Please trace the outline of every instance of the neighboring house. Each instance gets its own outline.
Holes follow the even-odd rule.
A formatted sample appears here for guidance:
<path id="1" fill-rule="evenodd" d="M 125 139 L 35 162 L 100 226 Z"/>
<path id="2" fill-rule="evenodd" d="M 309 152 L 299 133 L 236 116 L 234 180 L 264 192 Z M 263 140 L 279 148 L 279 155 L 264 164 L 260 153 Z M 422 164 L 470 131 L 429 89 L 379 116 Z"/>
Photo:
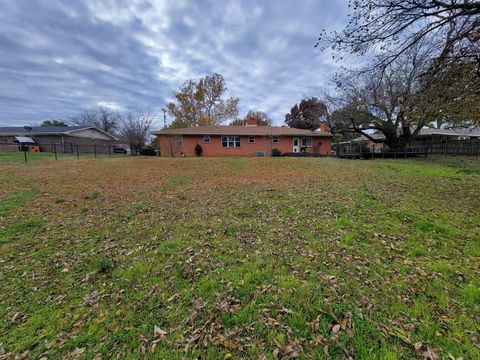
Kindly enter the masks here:
<path id="1" fill-rule="evenodd" d="M 478 142 L 480 141 L 480 128 L 475 127 L 470 128 L 448 129 L 422 128 L 417 136 L 409 145 L 409 149 L 416 149 L 420 151 L 425 151 L 437 153 L 445 152 L 446 148 L 448 152 L 467 153 L 477 153 Z M 357 150 L 362 146 L 367 146 L 370 151 L 380 152 L 387 146 L 382 143 L 375 143 L 368 139 L 364 135 L 351 140 L 340 143 L 343 152 L 347 152 Z M 378 133 L 370 135 L 375 139 L 384 139 L 384 134 Z M 456 149 L 454 145 L 458 145 Z"/>
<path id="2" fill-rule="evenodd" d="M 329 155 L 331 151 L 331 141 L 332 135 L 324 125 L 321 130 L 314 131 L 274 126 L 257 126 L 247 120 L 244 126 L 227 126 L 217 125 L 172 129 L 164 129 L 152 133 L 159 138 L 161 156 L 195 156 L 195 146 L 200 143 L 202 150 L 202 156 L 270 156 L 273 149 L 277 149 L 282 153 L 296 153 L 305 152 L 318 155 Z"/>
<path id="3" fill-rule="evenodd" d="M 24 127 L 0 127 L 0 151 L 15 151 L 19 149 L 15 146 L 19 143 L 18 138 L 30 138 L 34 143 L 40 147 L 40 151 L 52 152 L 55 148 L 57 152 L 68 152 L 72 153 L 77 151 L 82 152 L 93 152 L 94 150 L 100 152 L 108 152 L 108 146 L 114 144 L 118 139 L 114 136 L 98 128 L 89 126 L 50 126 L 32 127 L 26 126 Z"/>
<path id="4" fill-rule="evenodd" d="M 469 128 L 448 129 L 422 128 L 417 136 L 416 140 L 423 140 L 427 139 L 438 140 L 461 140 L 480 139 L 480 127 L 471 127 Z"/>
<path id="5" fill-rule="evenodd" d="M 419 133 L 414 140 L 434 139 L 432 140 L 464 140 L 480 138 L 480 128 L 476 127 L 472 127 L 470 128 L 446 129 L 426 128 L 422 128 Z M 367 137 L 361 136 L 350 141 L 352 142 L 357 142 L 368 141 Z M 382 139 L 384 138 L 383 134 L 374 134 L 371 136 L 377 139 Z"/>

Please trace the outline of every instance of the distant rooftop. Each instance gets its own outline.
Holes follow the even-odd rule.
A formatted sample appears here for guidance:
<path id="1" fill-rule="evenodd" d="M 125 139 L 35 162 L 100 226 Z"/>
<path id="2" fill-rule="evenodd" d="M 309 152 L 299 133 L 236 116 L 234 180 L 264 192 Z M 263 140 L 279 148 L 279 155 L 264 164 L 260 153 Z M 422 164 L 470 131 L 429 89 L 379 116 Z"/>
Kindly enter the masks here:
<path id="1" fill-rule="evenodd" d="M 92 129 L 98 131 L 107 135 L 113 138 L 116 138 L 112 135 L 102 130 L 92 126 L 26 126 L 24 127 L 0 127 L 0 136 L 13 136 L 48 135 L 68 135 L 75 132 L 83 130 L 87 130 Z"/>
<path id="2" fill-rule="evenodd" d="M 420 130 L 420 135 L 436 135 L 459 136 L 465 136 L 480 137 L 480 127 L 472 127 L 470 128 L 447 129 L 444 129 L 424 128 Z"/>
<path id="3" fill-rule="evenodd" d="M 443 136 L 463 136 L 476 137 L 480 137 L 480 127 L 472 127 L 470 128 L 446 129 L 424 128 L 421 129 L 418 136 L 440 135 Z M 361 136 L 356 138 L 350 141 L 355 142 L 360 142 L 369 140 L 365 136 Z M 384 135 L 380 133 L 369 135 L 375 139 L 385 139 Z"/>
<path id="4" fill-rule="evenodd" d="M 89 126 L 34 126 L 32 127 L 28 126 L 23 127 L 0 127 L 0 134 L 13 134 L 11 135 L 20 134 L 47 133 L 51 134 L 64 133 L 86 129 L 93 128 Z"/>

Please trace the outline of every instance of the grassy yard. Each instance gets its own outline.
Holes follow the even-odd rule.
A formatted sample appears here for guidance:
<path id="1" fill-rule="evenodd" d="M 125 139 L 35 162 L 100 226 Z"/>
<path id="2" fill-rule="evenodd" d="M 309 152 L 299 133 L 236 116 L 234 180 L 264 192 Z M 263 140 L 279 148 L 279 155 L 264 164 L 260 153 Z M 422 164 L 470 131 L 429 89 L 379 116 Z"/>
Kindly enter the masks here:
<path id="1" fill-rule="evenodd" d="M 450 158 L 446 159 L 352 161 L 333 159 L 288 158 L 216 159 L 104 158 L 98 159 L 22 162 L 7 161 L 0 164 L 0 358 L 26 357 L 35 358 L 174 358 L 318 358 L 397 359 L 403 358 L 476 359 L 480 351 L 480 161 Z"/>

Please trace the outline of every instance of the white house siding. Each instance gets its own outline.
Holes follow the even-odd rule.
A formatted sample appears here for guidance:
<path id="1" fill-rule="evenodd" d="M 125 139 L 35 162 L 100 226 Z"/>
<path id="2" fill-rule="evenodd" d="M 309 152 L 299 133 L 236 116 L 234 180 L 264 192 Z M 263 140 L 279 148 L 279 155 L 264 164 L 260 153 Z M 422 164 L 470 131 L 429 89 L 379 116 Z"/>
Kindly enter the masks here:
<path id="1" fill-rule="evenodd" d="M 108 136 L 100 132 L 93 129 L 87 129 L 83 130 L 75 131 L 69 134 L 70 136 L 77 137 L 100 140 L 113 140 Z"/>

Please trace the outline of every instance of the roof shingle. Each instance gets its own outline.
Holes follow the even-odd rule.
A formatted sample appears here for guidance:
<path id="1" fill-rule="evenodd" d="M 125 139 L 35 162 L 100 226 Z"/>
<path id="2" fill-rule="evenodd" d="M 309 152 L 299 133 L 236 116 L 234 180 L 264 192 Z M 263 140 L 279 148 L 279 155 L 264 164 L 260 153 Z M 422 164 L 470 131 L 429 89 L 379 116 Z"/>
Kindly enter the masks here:
<path id="1" fill-rule="evenodd" d="M 11 135 L 20 134 L 46 133 L 52 134 L 67 133 L 69 132 L 92 128 L 89 126 L 35 126 L 31 127 L 0 127 L 0 134 L 13 134 Z"/>
<path id="2" fill-rule="evenodd" d="M 242 135 L 247 136 L 251 135 L 255 136 L 294 136 L 329 137 L 333 136 L 330 132 L 306 130 L 286 127 L 272 126 L 238 126 L 216 125 L 211 125 L 209 126 L 195 127 L 171 129 L 165 129 L 152 132 L 155 135 Z"/>

